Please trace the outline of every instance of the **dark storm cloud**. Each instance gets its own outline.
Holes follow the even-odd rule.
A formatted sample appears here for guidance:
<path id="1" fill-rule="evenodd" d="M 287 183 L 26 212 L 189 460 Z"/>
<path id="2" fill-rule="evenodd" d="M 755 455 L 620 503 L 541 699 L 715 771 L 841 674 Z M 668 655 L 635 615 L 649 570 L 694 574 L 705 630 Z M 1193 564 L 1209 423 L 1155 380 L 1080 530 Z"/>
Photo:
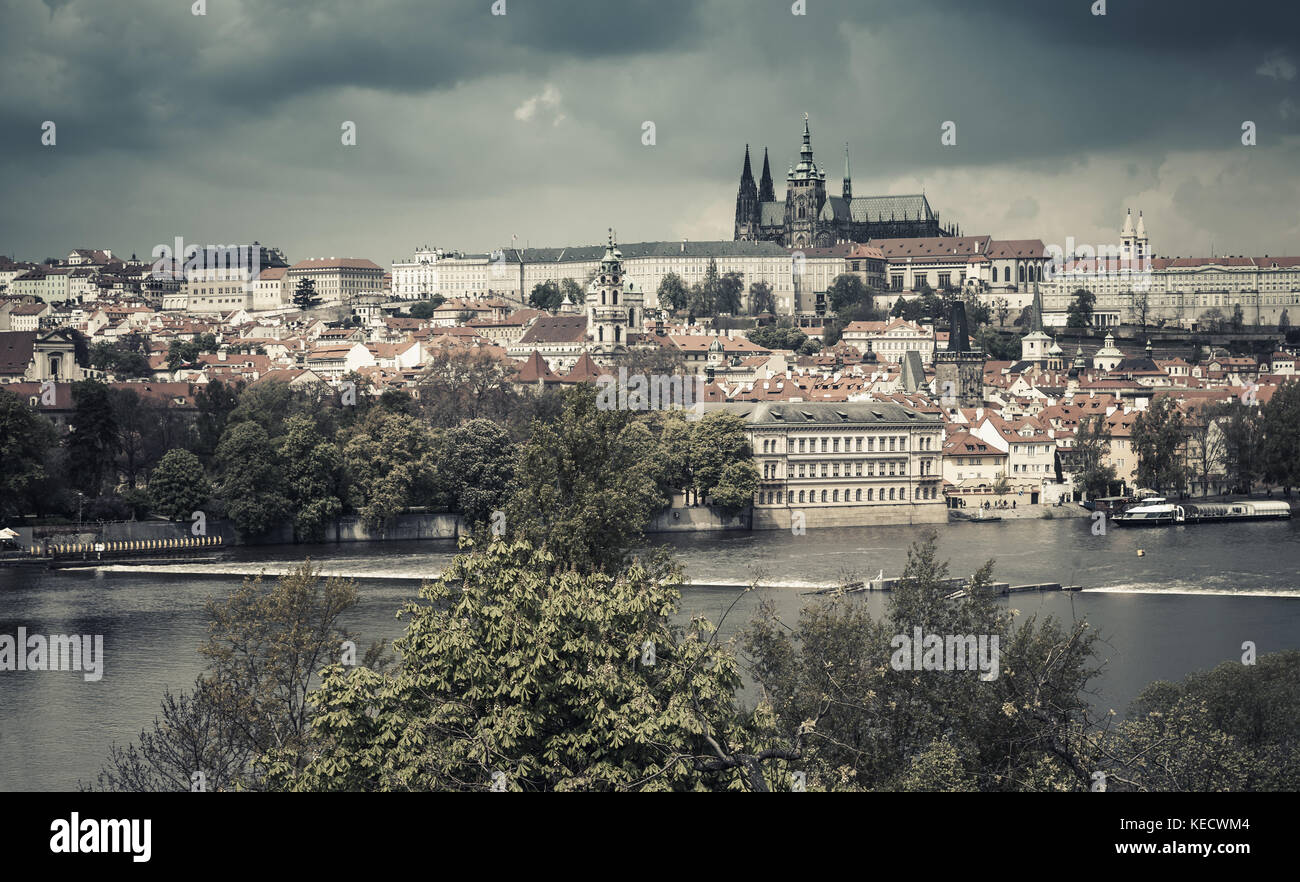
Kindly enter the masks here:
<path id="1" fill-rule="evenodd" d="M 885 189 L 897 181 L 945 181 L 940 207 L 961 207 L 964 226 L 1014 224 L 1021 234 L 1052 223 L 1058 196 L 1109 161 L 1107 179 L 1074 196 L 1073 213 L 1100 222 L 1135 192 L 1168 192 L 1195 232 L 1228 223 L 1279 233 L 1296 228 L 1282 143 L 1300 132 L 1300 3 L 1107 0 L 1107 16 L 1091 15 L 1092 0 L 807 0 L 807 16 L 791 16 L 791 0 L 507 0 L 507 16 L 491 16 L 491 1 L 209 0 L 207 17 L 190 15 L 191 0 L 5 0 L 0 39 L 0 200 L 0 249 L 28 256 L 99 242 L 129 250 L 199 227 L 241 236 L 250 219 L 292 252 L 374 251 L 376 260 L 435 236 L 451 247 L 487 247 L 514 232 L 553 244 L 586 240 L 609 221 L 584 216 L 591 206 L 632 219 L 645 237 L 730 234 L 728 214 L 744 144 L 770 146 L 777 186 L 797 152 L 802 113 L 810 113 L 817 158 L 837 193 L 844 140 L 852 143 L 855 180 Z M 356 120 L 362 146 L 350 152 L 338 147 L 339 121 Z M 1261 146 L 1244 157 L 1239 138 L 1243 119 L 1257 122 Z M 983 171 L 1010 167 L 1023 171 L 990 194 Z M 1261 194 L 1268 217 L 1255 217 L 1229 192 Z M 40 123 L 49 118 L 60 125 L 56 151 L 40 146 Z M 638 138 L 645 119 L 658 125 L 658 146 L 645 149 Z M 958 147 L 940 145 L 940 124 L 957 122 Z M 1201 166 L 1169 166 L 1170 155 L 1199 151 Z M 1236 213 L 1215 216 L 1215 201 Z"/>

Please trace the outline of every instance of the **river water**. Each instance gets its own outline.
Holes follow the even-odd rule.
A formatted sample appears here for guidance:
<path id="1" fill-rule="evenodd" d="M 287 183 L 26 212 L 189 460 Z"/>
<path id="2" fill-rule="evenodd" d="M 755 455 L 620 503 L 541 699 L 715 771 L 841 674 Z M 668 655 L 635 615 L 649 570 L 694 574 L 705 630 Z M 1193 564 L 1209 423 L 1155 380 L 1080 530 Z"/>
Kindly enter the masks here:
<path id="1" fill-rule="evenodd" d="M 230 558 L 210 564 L 53 571 L 29 568 L 0 568 L 0 634 L 103 634 L 105 650 L 104 676 L 90 683 L 78 672 L 0 672 L 0 790 L 70 790 L 94 777 L 111 742 L 126 743 L 154 718 L 164 689 L 187 689 L 203 666 L 196 650 L 206 636 L 205 599 L 230 592 L 246 573 L 276 573 L 310 555 L 328 573 L 357 577 L 363 602 L 344 620 L 363 646 L 376 639 L 400 637 L 403 625 L 394 615 L 417 592 L 420 580 L 437 574 L 455 551 L 451 542 L 414 542 L 230 549 Z M 939 554 L 950 561 L 953 575 L 967 575 L 988 557 L 996 560 L 995 578 L 1014 584 L 1058 582 L 1085 586 L 1083 592 L 1016 595 L 1001 601 L 1027 615 L 1085 618 L 1103 637 L 1104 674 L 1094 685 L 1096 705 L 1123 712 L 1136 693 L 1154 679 L 1174 679 L 1240 656 L 1242 641 L 1254 641 L 1260 652 L 1300 648 L 1300 521 L 1127 530 L 1112 528 L 1103 536 L 1091 535 L 1091 521 L 1069 518 L 939 526 Z M 899 526 L 816 530 L 802 536 L 773 532 L 655 537 L 674 551 L 695 584 L 684 592 L 682 618 L 702 613 L 716 623 L 751 579 L 764 586 L 741 597 L 721 627 L 725 636 L 746 625 L 760 600 L 771 598 L 787 621 L 795 621 L 813 586 L 901 573 L 909 546 L 928 528 Z M 879 613 L 884 598 L 874 594 L 863 601 Z"/>

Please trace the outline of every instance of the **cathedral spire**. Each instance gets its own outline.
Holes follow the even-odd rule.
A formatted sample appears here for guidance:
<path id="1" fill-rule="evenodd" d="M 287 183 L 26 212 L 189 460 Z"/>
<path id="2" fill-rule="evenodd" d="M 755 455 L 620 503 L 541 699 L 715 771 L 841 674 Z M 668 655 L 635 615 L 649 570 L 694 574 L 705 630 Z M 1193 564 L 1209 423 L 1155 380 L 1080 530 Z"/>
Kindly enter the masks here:
<path id="1" fill-rule="evenodd" d="M 742 188 L 747 181 L 752 183 L 753 177 L 751 167 L 750 154 L 748 145 L 746 143 L 744 161 L 741 180 Z"/>
<path id="2" fill-rule="evenodd" d="M 842 196 L 844 200 L 848 201 L 852 199 L 851 177 L 849 154 L 849 143 L 845 141 L 845 164 L 843 181 L 842 186 Z"/>
<path id="3" fill-rule="evenodd" d="M 764 153 L 763 167 L 758 192 L 758 198 L 760 202 L 774 202 L 775 200 L 773 183 L 771 175 L 767 149 L 765 146 Z"/>

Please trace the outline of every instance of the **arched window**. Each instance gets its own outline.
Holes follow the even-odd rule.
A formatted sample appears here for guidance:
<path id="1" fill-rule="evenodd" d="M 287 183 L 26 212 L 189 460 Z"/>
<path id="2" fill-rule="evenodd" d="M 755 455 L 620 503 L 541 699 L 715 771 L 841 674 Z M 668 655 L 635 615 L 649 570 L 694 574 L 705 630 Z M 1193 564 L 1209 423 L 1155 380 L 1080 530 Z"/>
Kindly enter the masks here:
<path id="1" fill-rule="evenodd" d="M 1023 264 L 1020 264 L 1018 270 L 1018 274 L 1019 282 L 1023 283 L 1026 280 L 1025 275 L 1025 268 Z"/>
<path id="2" fill-rule="evenodd" d="M 856 490 L 856 497 L 855 501 L 859 502 L 862 501 L 862 491 L 860 488 Z"/>
<path id="3" fill-rule="evenodd" d="M 894 488 L 891 487 L 889 490 L 889 498 L 891 501 L 894 500 L 895 496 L 895 492 Z"/>
<path id="4" fill-rule="evenodd" d="M 827 498 L 828 494 L 826 490 L 823 489 L 821 492 L 821 500 L 823 503 L 827 502 Z"/>
<path id="5" fill-rule="evenodd" d="M 839 501 L 839 495 L 838 490 L 833 491 L 833 496 L 832 501 L 837 502 Z"/>
<path id="6" fill-rule="evenodd" d="M 802 504 L 805 500 L 805 491 L 800 490 L 798 496 L 798 502 Z"/>

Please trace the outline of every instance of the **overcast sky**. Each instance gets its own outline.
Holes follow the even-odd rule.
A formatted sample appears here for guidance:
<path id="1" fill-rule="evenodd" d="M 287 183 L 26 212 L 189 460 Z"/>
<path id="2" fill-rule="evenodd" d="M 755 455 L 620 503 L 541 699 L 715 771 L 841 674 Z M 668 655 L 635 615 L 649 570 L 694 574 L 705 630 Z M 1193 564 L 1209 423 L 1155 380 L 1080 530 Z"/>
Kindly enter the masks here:
<path id="1" fill-rule="evenodd" d="M 492 16 L 490 0 L 206 0 L 207 16 L 192 15 L 192 0 L 0 0 L 0 252 L 37 260 L 83 246 L 145 256 L 159 243 L 224 244 L 256 240 L 284 248 L 289 258 L 361 256 L 385 265 L 421 245 L 481 251 L 516 242 L 535 246 L 595 243 L 613 226 L 622 241 L 730 238 L 743 148 L 769 148 L 779 198 L 808 112 L 816 158 L 839 195 L 844 141 L 851 142 L 854 194 L 926 192 L 933 207 L 967 234 L 1104 244 L 1116 241 L 1125 206 L 1143 210 L 1156 254 L 1300 254 L 1300 2 L 1108 0 L 1105 17 L 1091 14 L 1092 0 L 806 0 L 806 15 L 792 15 L 790 0 L 506 0 L 506 16 Z M 341 145 L 343 121 L 355 121 L 357 147 Z M 1257 147 L 1240 143 L 1245 120 L 1257 124 Z M 941 145 L 941 125 L 955 122 L 957 146 Z M 45 120 L 57 124 L 55 147 L 40 144 Z M 655 123 L 655 145 L 641 143 L 645 121 Z"/>

